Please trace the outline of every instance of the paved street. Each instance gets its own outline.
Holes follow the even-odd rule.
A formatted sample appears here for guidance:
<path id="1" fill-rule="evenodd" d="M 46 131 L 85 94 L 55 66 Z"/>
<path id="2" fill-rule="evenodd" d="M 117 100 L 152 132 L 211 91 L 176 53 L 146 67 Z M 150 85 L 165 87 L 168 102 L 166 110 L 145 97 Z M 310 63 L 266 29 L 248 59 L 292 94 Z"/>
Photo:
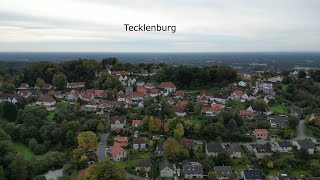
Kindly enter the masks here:
<path id="1" fill-rule="evenodd" d="M 107 139 L 109 135 L 109 133 L 106 133 L 102 134 L 100 139 L 99 140 L 99 144 L 97 150 L 97 155 L 98 161 L 101 161 L 106 159 L 105 152 L 105 150 L 107 146 Z"/>
<path id="2" fill-rule="evenodd" d="M 126 172 L 126 176 L 132 179 L 139 180 L 151 180 L 148 178 L 146 178 L 131 174 L 127 173 Z"/>
<path id="3" fill-rule="evenodd" d="M 305 134 L 304 129 L 305 131 L 305 122 L 304 120 L 300 120 L 299 124 L 297 128 L 298 128 L 298 134 L 296 138 L 294 139 L 296 140 L 300 140 L 309 138 L 313 140 L 317 140 L 315 138 L 311 137 L 310 137 L 306 135 Z"/>

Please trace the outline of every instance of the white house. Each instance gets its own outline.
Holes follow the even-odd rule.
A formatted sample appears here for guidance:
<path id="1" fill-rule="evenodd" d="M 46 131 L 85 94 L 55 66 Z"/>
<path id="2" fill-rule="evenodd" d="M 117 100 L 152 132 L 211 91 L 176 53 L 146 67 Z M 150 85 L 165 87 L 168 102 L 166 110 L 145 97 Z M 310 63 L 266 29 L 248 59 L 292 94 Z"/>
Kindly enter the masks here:
<path id="1" fill-rule="evenodd" d="M 123 129 L 124 125 L 125 127 L 126 121 L 126 117 L 124 116 L 114 116 L 112 117 L 111 118 L 111 128 L 112 130 L 117 129 Z"/>
<path id="2" fill-rule="evenodd" d="M 47 110 L 54 110 L 55 108 L 56 103 L 55 99 L 48 95 L 43 95 L 45 96 L 40 96 L 38 100 L 36 102 L 37 105 L 45 106 Z"/>
<path id="3" fill-rule="evenodd" d="M 173 177 L 176 173 L 176 171 L 175 173 L 176 169 L 175 165 L 166 160 L 160 163 L 159 164 L 160 177 Z"/>

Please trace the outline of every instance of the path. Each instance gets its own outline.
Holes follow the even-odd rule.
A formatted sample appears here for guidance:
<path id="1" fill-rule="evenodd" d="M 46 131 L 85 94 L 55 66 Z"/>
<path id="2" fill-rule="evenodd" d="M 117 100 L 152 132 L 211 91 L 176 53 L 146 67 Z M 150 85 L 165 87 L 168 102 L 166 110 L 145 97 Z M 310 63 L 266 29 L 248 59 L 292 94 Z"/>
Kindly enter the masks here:
<path id="1" fill-rule="evenodd" d="M 107 141 L 109 134 L 110 133 L 105 133 L 101 135 L 101 137 L 97 150 L 97 155 L 98 161 L 106 160 L 105 150 L 106 150 L 107 145 Z"/>

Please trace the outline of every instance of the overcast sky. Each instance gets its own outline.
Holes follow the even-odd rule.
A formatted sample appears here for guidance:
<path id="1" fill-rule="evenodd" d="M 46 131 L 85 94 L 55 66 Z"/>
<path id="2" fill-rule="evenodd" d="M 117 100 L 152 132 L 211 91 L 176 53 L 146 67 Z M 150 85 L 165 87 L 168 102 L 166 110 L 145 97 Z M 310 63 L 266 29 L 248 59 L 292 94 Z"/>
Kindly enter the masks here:
<path id="1" fill-rule="evenodd" d="M 0 51 L 73 51 L 96 52 L 186 52 L 265 51 L 320 51 L 320 0 L 192 0 L 0 0 Z M 131 24 L 166 25 L 176 25 L 176 33 L 166 32 L 125 32 L 125 23 Z"/>

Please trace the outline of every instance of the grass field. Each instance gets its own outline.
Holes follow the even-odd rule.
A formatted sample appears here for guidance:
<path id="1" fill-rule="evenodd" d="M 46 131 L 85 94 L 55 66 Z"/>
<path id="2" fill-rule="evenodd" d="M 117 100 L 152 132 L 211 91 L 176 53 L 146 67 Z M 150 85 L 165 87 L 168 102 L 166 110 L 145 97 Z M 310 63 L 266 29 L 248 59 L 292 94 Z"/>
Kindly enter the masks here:
<path id="1" fill-rule="evenodd" d="M 36 155 L 25 145 L 21 143 L 14 143 L 14 146 L 17 152 L 22 154 L 23 157 L 27 160 L 34 159 L 32 158 L 39 159 L 44 159 L 51 153 L 49 152 L 48 152 L 44 154 L 40 155 Z"/>
<path id="2" fill-rule="evenodd" d="M 242 110 L 246 109 L 246 106 L 240 102 L 238 101 L 233 101 L 228 105 L 234 108 Z"/>
<path id="3" fill-rule="evenodd" d="M 54 121 L 53 120 L 55 113 L 56 112 L 50 112 L 48 116 L 47 115 L 47 119 L 50 121 Z"/>
<path id="4" fill-rule="evenodd" d="M 124 167 L 127 171 L 132 173 L 132 170 L 134 173 L 134 169 L 135 165 L 138 161 L 146 159 L 151 157 L 151 152 L 135 152 L 133 155 L 132 153 L 128 155 L 128 160 L 123 162 L 119 162 L 120 165 Z"/>
<path id="5" fill-rule="evenodd" d="M 297 178 L 301 178 L 302 176 L 306 177 L 304 176 L 309 176 L 310 174 L 310 173 L 306 171 L 296 170 L 298 171 L 293 171 L 292 170 L 291 175 Z"/>
<path id="6" fill-rule="evenodd" d="M 279 105 L 272 106 L 271 108 L 274 113 L 285 114 L 287 113 L 286 107 L 282 105 L 278 104 Z"/>

